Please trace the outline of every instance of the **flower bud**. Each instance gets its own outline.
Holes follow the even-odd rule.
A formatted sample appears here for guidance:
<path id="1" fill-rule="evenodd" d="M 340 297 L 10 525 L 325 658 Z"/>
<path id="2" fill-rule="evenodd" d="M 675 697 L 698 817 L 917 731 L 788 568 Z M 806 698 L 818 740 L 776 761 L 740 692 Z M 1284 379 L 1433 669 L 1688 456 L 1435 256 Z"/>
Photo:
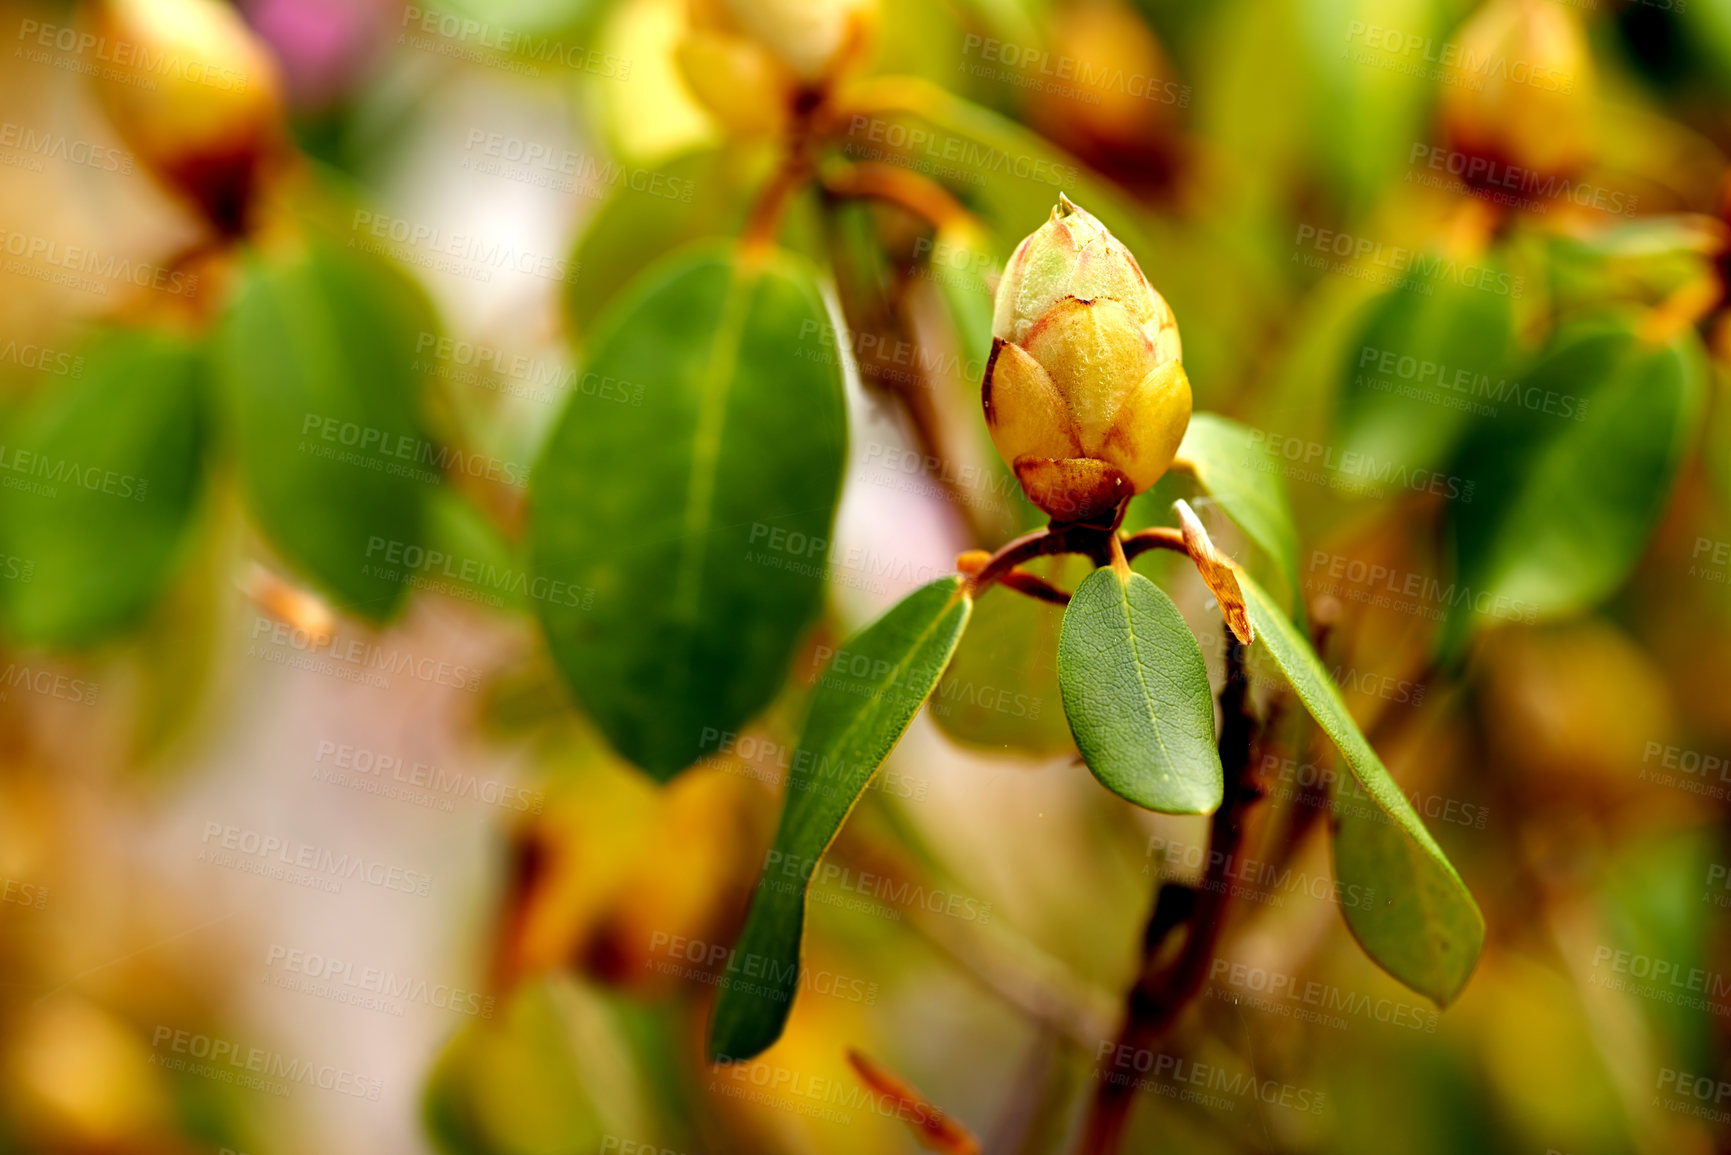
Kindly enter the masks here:
<path id="1" fill-rule="evenodd" d="M 273 60 L 231 6 L 214 0 L 107 0 L 97 9 L 95 33 L 115 48 L 115 59 L 98 91 L 119 134 L 150 169 L 172 187 L 191 198 L 215 226 L 229 235 L 244 231 L 248 209 L 264 162 L 279 139 L 281 112 L 280 83 Z"/>
<path id="2" fill-rule="evenodd" d="M 1441 126 L 1449 148 L 1483 164 L 1465 166 L 1468 183 L 1502 181 L 1510 168 L 1524 169 L 1539 177 L 1567 176 L 1585 164 L 1591 154 L 1588 100 L 1592 84 L 1590 56 L 1582 32 L 1555 0 L 1491 0 L 1463 26 L 1441 99 Z"/>
<path id="3" fill-rule="evenodd" d="M 828 77 L 842 60 L 848 48 L 862 36 L 874 0 L 720 0 L 723 6 L 739 30 L 765 47 L 801 81 L 811 85 Z"/>
<path id="4" fill-rule="evenodd" d="M 1170 467 L 1190 418 L 1192 393 L 1183 367 L 1177 323 L 1165 301 L 1148 283 L 1132 254 L 1095 218 L 1062 196 L 1049 221 L 1021 242 L 1005 270 L 995 301 L 992 350 L 982 386 L 982 399 L 993 442 L 1034 504 L 1060 523 L 1108 516 L 1121 501 L 1152 486 Z"/>

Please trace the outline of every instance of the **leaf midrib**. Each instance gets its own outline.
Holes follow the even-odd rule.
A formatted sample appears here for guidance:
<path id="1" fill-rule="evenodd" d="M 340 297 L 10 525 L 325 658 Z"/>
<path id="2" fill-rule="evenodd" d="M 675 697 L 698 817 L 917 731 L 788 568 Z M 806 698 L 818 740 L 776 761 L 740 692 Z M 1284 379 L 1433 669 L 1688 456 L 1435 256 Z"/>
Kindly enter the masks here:
<path id="1" fill-rule="evenodd" d="M 706 371 L 700 381 L 698 422 L 693 439 L 693 458 L 684 511 L 682 538 L 672 608 L 675 617 L 690 622 L 698 621 L 703 569 L 714 508 L 715 485 L 726 421 L 726 410 L 736 372 L 738 351 L 743 335 L 750 286 L 745 274 L 729 269 L 729 284 Z M 681 670 L 689 663 L 679 662 Z"/>
<path id="2" fill-rule="evenodd" d="M 950 615 L 964 595 L 959 587 L 917 637 L 904 658 L 896 663 L 888 673 L 898 673 L 907 668 L 940 626 Z M 881 698 L 875 696 L 865 702 L 855 716 L 840 733 L 831 749 L 846 748 L 866 718 L 873 713 L 873 707 L 881 705 Z M 886 750 L 885 759 L 880 759 L 844 811 L 821 849 L 816 851 L 814 858 L 821 858 L 827 851 L 864 792 L 865 786 L 877 772 L 888 755 Z M 810 887 L 809 877 L 801 894 Z M 921 696 L 920 704 L 924 704 L 925 696 Z M 797 837 L 797 830 L 789 836 Z"/>
<path id="3" fill-rule="evenodd" d="M 1154 702 L 1144 671 L 1129 596 L 1129 581 L 1121 580 L 1117 582 L 1124 611 L 1126 629 L 1133 666 L 1152 727 L 1155 740 L 1159 747 L 1163 762 L 1158 768 L 1162 778 L 1169 784 L 1179 779 L 1173 772 L 1175 763 L 1164 738 L 1158 714 L 1154 707 Z"/>

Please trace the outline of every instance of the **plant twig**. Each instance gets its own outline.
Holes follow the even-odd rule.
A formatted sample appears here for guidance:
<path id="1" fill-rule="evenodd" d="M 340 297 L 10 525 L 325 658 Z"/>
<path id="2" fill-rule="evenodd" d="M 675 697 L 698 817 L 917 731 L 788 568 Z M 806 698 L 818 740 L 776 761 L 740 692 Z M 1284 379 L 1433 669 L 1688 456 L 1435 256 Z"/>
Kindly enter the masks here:
<path id="1" fill-rule="evenodd" d="M 1153 527 L 1128 536 L 1121 542 L 1126 559 L 1132 560 L 1141 554 L 1153 549 L 1165 549 L 1188 554 L 1189 549 L 1180 530 L 1167 527 Z"/>
<path id="2" fill-rule="evenodd" d="M 1226 654 L 1227 678 L 1218 696 L 1224 718 L 1218 744 L 1226 779 L 1225 800 L 1213 816 L 1207 870 L 1199 887 L 1169 883 L 1161 888 L 1144 932 L 1142 969 L 1127 995 L 1124 1021 L 1113 1048 L 1108 1068 L 1101 1070 L 1081 1146 L 1082 1155 L 1113 1155 L 1119 1150 L 1135 1099 L 1134 1057 L 1156 1044 L 1201 991 L 1222 929 L 1245 816 L 1264 791 L 1254 772 L 1252 749 L 1257 724 L 1250 710 L 1245 646 L 1228 636 Z M 1182 932 L 1183 944 L 1175 951 L 1166 948 Z M 1127 1072 L 1110 1071 L 1124 1057 Z"/>
<path id="3" fill-rule="evenodd" d="M 824 167 L 819 175 L 824 187 L 834 195 L 847 198 L 869 198 L 890 202 L 925 220 L 940 232 L 959 229 L 976 236 L 981 230 L 976 220 L 966 207 L 946 189 L 918 173 L 890 164 L 879 162 L 844 163 Z"/>

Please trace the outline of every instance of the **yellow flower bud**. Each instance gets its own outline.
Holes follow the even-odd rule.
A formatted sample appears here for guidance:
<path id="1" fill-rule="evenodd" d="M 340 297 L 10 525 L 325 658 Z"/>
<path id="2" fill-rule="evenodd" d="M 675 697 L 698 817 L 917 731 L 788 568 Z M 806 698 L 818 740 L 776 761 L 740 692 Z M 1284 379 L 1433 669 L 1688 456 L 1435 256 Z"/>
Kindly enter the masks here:
<path id="1" fill-rule="evenodd" d="M 1497 180 L 1511 165 L 1544 177 L 1569 175 L 1587 162 L 1591 153 L 1589 103 L 1592 81 L 1591 61 L 1585 38 L 1571 16 L 1552 0 L 1490 0 L 1462 27 L 1441 97 L 1441 126 L 1450 148 L 1471 157 L 1492 163 L 1486 176 Z M 1469 165 L 1469 181 L 1479 171 Z"/>
<path id="2" fill-rule="evenodd" d="M 247 209 L 258 181 L 260 167 L 279 138 L 282 109 L 281 88 L 274 61 L 231 6 L 216 0 L 106 0 L 97 10 L 94 32 L 105 40 L 115 61 L 98 91 L 120 135 L 154 173 L 195 202 L 214 225 L 228 234 L 244 231 Z"/>
<path id="3" fill-rule="evenodd" d="M 1178 326 L 1166 302 L 1148 283 L 1131 253 L 1095 218 L 1062 196 L 1049 221 L 1021 242 L 1005 270 L 995 301 L 993 347 L 982 386 L 982 401 L 993 441 L 1034 504 L 1060 523 L 1108 516 L 1121 501 L 1152 486 L 1170 466 L 1189 421 L 1192 393 L 1182 364 Z"/>
<path id="4" fill-rule="evenodd" d="M 812 85 L 830 76 L 852 42 L 861 37 L 876 0 L 720 0 L 738 29 L 765 47 L 802 82 Z"/>

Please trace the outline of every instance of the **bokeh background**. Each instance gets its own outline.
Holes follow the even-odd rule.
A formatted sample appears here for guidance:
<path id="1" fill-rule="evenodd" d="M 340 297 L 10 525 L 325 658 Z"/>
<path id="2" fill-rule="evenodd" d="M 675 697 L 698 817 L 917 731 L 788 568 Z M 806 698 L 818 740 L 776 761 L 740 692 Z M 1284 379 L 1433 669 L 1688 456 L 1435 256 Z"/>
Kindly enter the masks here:
<path id="1" fill-rule="evenodd" d="M 1240 420 L 1296 510 L 1300 594 L 1347 700 L 1486 912 L 1488 947 L 1463 997 L 1443 1014 L 1369 963 L 1343 924 L 1316 800 L 1333 754 L 1258 676 L 1258 703 L 1278 719 L 1253 841 L 1288 869 L 1246 877 L 1206 992 L 1151 1060 L 1126 1151 L 1693 1153 L 1731 1149 L 1731 852 L 1724 821 L 1731 778 L 1731 330 L 1722 311 L 1731 115 L 1731 5 L 1722 0 L 1224 0 L 884 0 L 860 7 L 851 77 L 879 102 L 832 124 L 825 163 L 880 162 L 948 189 L 969 242 L 898 206 L 806 188 L 788 208 L 780 242 L 819 265 L 841 334 L 802 334 L 787 355 L 843 366 L 849 391 L 848 472 L 832 540 L 789 547 L 825 597 L 774 706 L 666 786 L 616 756 L 563 687 L 538 625 L 522 544 L 540 446 L 567 405 L 655 405 L 654 386 L 586 376 L 585 339 L 632 276 L 687 241 L 738 235 L 790 129 L 725 61 L 688 48 L 720 7 L 675 0 L 255 0 L 214 10 L 186 0 L 52 6 L 5 2 L 0 22 L 0 1150 L 28 1152 L 861 1153 L 920 1149 L 846 1063 L 852 1047 L 895 1070 L 998 1154 L 1066 1151 L 1114 1031 L 1156 881 L 1199 874 L 1206 822 L 1134 812 L 1078 764 L 1048 665 L 1056 611 L 999 591 L 982 605 L 956 669 L 856 809 L 811 904 L 804 986 L 785 1037 L 756 1064 L 714 1069 L 701 1061 L 704 1018 L 772 831 L 804 692 L 828 650 L 906 593 L 1029 523 L 985 441 L 976 396 L 986 349 L 946 311 L 944 289 L 995 269 L 1063 191 L 1110 222 L 1178 315 L 1197 406 Z M 216 331 L 247 265 L 298 222 L 371 270 L 329 291 L 339 321 L 388 302 L 414 354 L 356 372 L 410 380 L 441 450 L 417 486 L 426 524 L 369 551 L 404 596 L 322 580 L 283 528 L 351 500 L 269 455 L 303 410 L 128 402 Z M 1461 618 L 1473 544 L 1610 518 L 1592 549 L 1543 558 L 1507 609 Z M 1571 323 L 1605 318 L 1688 351 L 1681 386 L 1541 360 Z M 44 495 L 41 462 L 131 453 L 102 485 L 150 482 L 148 494 Z M 1151 557 L 1219 673 L 1220 623 L 1199 581 Z M 121 46 L 161 37 L 204 64 L 196 83 L 141 67 Z M 1495 398 L 1435 386 L 1455 370 L 1518 387 Z M 294 349 L 325 339 L 291 302 L 278 319 Z M 799 28 L 807 5 L 751 5 L 773 29 Z M 478 556 L 525 581 L 477 582 L 463 563 Z M 1222 545 L 1249 558 L 1248 543 L 1202 502 Z M 266 391 L 273 357 L 243 344 Z M 1462 68 L 1488 42 L 1495 75 Z"/>

